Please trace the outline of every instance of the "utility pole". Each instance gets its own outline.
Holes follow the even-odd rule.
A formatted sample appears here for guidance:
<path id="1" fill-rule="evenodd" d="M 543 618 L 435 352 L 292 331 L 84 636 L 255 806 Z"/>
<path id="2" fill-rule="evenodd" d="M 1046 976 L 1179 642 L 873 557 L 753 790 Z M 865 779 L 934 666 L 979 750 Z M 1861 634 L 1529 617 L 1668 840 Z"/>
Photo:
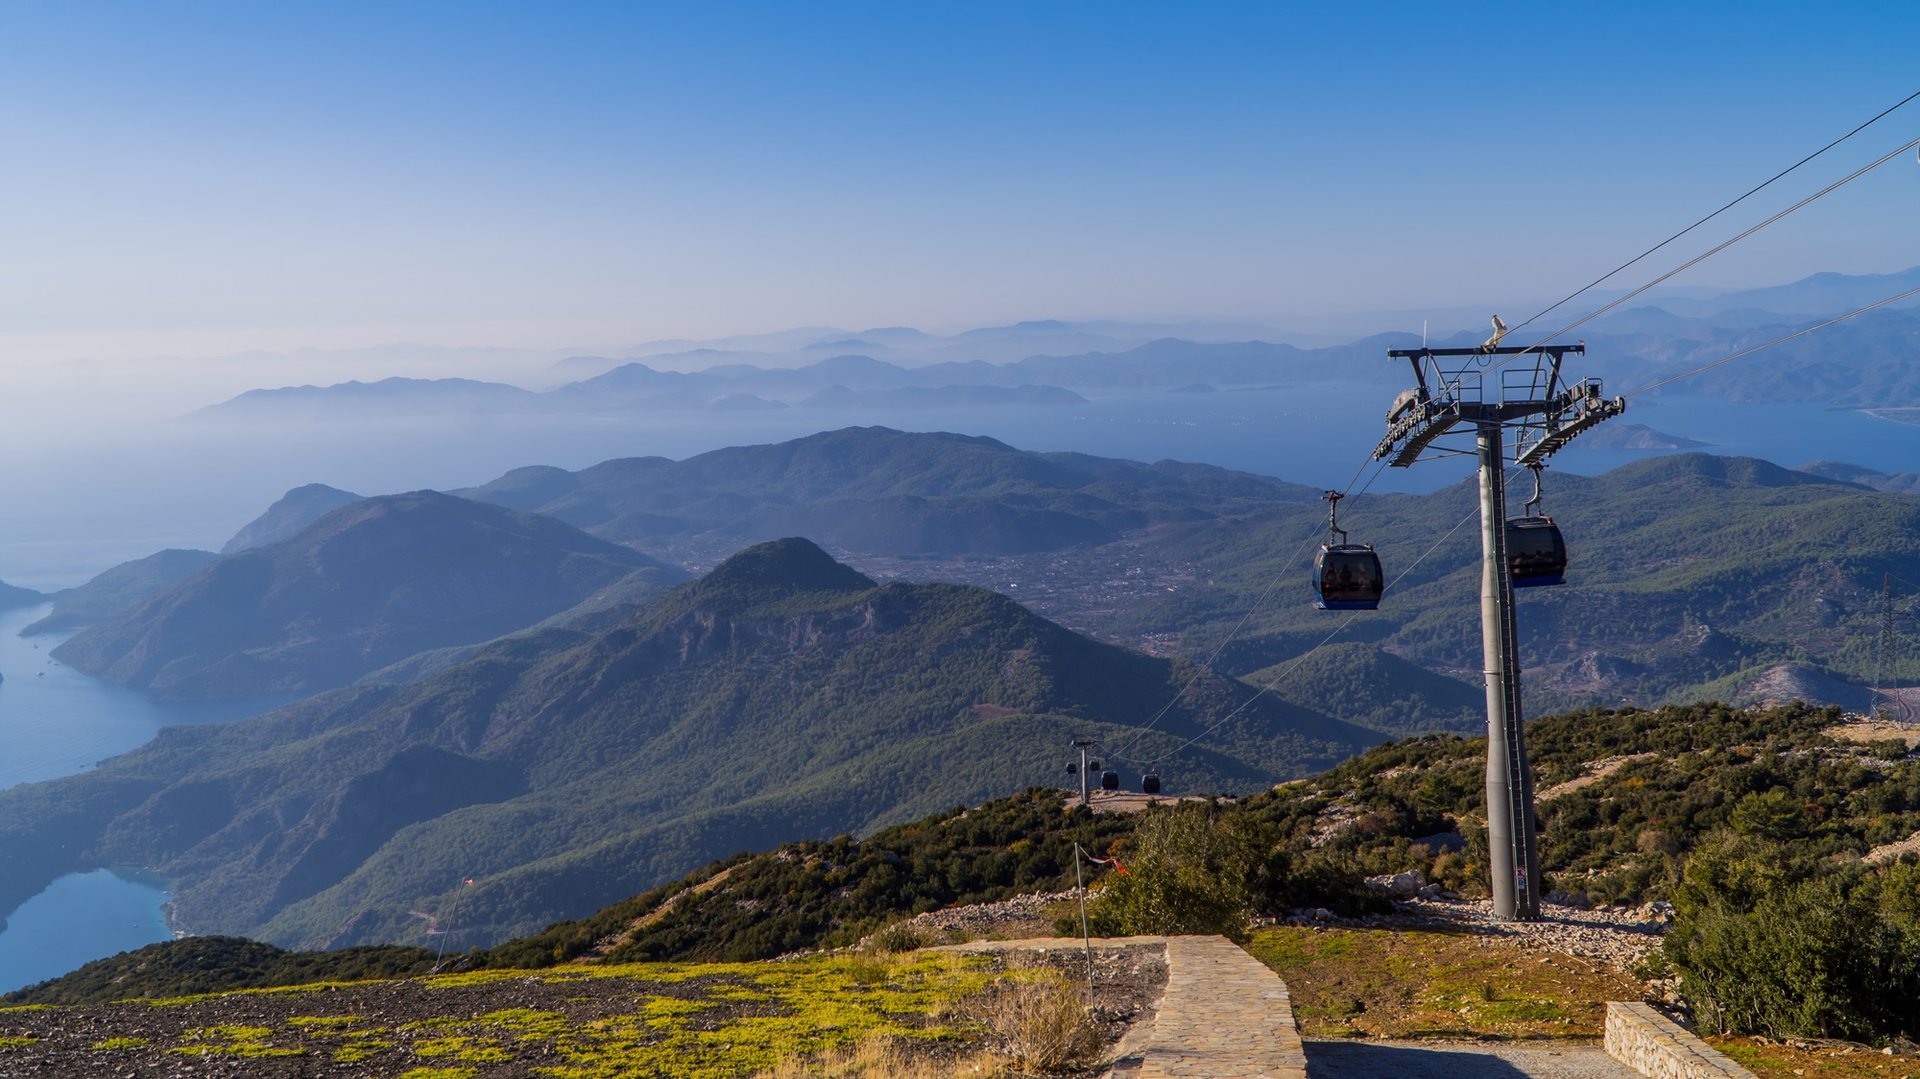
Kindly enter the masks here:
<path id="1" fill-rule="evenodd" d="M 1871 718 L 1887 719 L 1905 725 L 1912 720 L 1912 709 L 1903 690 L 1891 688 L 1889 683 L 1895 641 L 1894 610 L 1890 573 L 1883 573 L 1882 602 L 1882 617 L 1877 648 L 1875 686 L 1872 692 L 1876 702 Z"/>
<path id="2" fill-rule="evenodd" d="M 1506 550 L 1505 466 L 1509 458 L 1506 434 L 1513 432 L 1511 460 L 1519 466 L 1536 466 L 1585 430 L 1624 411 L 1624 398 L 1602 399 L 1598 379 L 1566 384 L 1559 375 L 1562 359 L 1569 353 L 1584 354 L 1584 345 L 1498 346 L 1504 329 L 1497 320 L 1495 337 L 1479 348 L 1390 350 L 1388 357 L 1410 361 L 1417 385 L 1399 397 L 1387 414 L 1388 431 L 1373 456 L 1399 468 L 1436 457 L 1472 454 L 1478 461 L 1482 546 L 1481 619 L 1489 743 L 1486 764 L 1486 809 L 1495 917 L 1505 920 L 1537 920 L 1541 887 L 1531 766 L 1525 750 L 1511 567 Z M 1513 367 L 1490 367 L 1495 356 L 1519 359 Z M 1471 448 L 1458 441 L 1469 430 L 1474 437 Z"/>

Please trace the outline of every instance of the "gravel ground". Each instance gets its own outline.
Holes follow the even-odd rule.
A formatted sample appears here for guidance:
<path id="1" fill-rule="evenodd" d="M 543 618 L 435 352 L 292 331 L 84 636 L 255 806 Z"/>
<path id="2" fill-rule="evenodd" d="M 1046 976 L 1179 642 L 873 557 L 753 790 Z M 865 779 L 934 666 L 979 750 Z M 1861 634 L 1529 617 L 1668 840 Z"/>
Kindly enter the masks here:
<path id="1" fill-rule="evenodd" d="M 951 907 L 915 916 L 904 923 L 929 943 L 940 944 L 986 939 L 1022 939 L 1054 935 L 1052 909 L 1063 903 L 1071 903 L 1077 894 L 1074 890 L 1051 894 L 1041 893 L 1014 896 L 1002 901 Z"/>
<path id="2" fill-rule="evenodd" d="M 1521 948 L 1548 950 L 1604 963 L 1627 972 L 1659 945 L 1667 922 L 1654 907 L 1581 909 L 1569 906 L 1543 905 L 1541 920 L 1532 922 L 1495 921 L 1490 900 L 1415 899 L 1396 903 L 1394 913 L 1354 919 L 1316 919 L 1305 913 L 1288 920 L 1294 924 L 1324 924 L 1381 928 L 1443 929 L 1514 940 Z"/>

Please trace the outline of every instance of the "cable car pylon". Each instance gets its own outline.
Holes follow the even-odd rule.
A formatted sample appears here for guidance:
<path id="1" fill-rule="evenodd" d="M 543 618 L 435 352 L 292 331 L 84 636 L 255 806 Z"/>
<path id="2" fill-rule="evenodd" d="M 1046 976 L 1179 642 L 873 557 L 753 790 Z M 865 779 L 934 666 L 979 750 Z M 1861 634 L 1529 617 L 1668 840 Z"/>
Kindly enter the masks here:
<path id="1" fill-rule="evenodd" d="M 1481 618 L 1489 739 L 1486 767 L 1486 802 L 1495 918 L 1506 920 L 1537 920 L 1541 890 L 1532 777 L 1524 741 L 1513 598 L 1515 572 L 1509 556 L 1509 536 L 1542 530 L 1511 527 L 1506 514 L 1504 469 L 1509 457 L 1521 468 L 1538 465 L 1586 429 L 1625 411 L 1624 398 L 1603 399 L 1598 379 L 1564 382 L 1559 369 L 1566 354 L 1584 354 L 1584 344 L 1501 347 L 1499 332 L 1482 347 L 1390 350 L 1389 357 L 1411 362 L 1416 386 L 1398 397 L 1387 415 L 1388 430 L 1373 456 L 1399 468 L 1436 457 L 1473 454 L 1478 460 L 1482 541 Z M 1531 369 L 1518 365 L 1487 368 L 1491 357 L 1535 357 Z M 1560 571 L 1564 573 L 1564 544 L 1560 545 Z M 1459 437 L 1472 432 L 1470 447 Z"/>

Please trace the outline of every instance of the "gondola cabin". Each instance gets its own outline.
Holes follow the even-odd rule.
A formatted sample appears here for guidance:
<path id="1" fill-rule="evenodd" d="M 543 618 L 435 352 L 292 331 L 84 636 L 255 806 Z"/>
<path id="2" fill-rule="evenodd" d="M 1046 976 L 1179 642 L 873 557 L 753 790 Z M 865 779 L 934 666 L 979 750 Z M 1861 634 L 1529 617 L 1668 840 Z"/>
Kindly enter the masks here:
<path id="1" fill-rule="evenodd" d="M 1384 576 L 1380 561 L 1371 544 L 1322 544 L 1314 563 L 1313 582 L 1319 608 L 1329 610 L 1377 610 L 1384 589 Z"/>
<path id="2" fill-rule="evenodd" d="M 1150 771 L 1143 776 L 1141 783 L 1142 793 L 1149 795 L 1159 794 L 1161 790 L 1161 781 L 1156 772 Z"/>
<path id="3" fill-rule="evenodd" d="M 1116 791 L 1119 787 L 1119 777 L 1117 772 L 1110 770 L 1101 773 L 1100 782 L 1101 788 L 1106 791 Z"/>
<path id="4" fill-rule="evenodd" d="M 1567 554 L 1563 538 L 1552 518 L 1543 516 L 1509 518 L 1506 523 L 1506 550 L 1513 588 L 1522 588 L 1564 584 Z"/>

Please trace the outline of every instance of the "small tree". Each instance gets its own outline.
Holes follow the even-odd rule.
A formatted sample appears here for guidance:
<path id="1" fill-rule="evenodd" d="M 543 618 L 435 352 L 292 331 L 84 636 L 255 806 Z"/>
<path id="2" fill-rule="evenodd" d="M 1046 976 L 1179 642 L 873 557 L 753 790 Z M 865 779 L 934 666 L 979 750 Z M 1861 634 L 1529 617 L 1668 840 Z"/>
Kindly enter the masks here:
<path id="1" fill-rule="evenodd" d="M 1146 813 L 1124 857 L 1127 873 L 1113 875 L 1093 916 L 1101 934 L 1150 934 L 1215 933 L 1244 940 L 1249 906 L 1248 879 L 1258 860 L 1253 846 L 1235 824 L 1210 804 L 1189 803 Z"/>

